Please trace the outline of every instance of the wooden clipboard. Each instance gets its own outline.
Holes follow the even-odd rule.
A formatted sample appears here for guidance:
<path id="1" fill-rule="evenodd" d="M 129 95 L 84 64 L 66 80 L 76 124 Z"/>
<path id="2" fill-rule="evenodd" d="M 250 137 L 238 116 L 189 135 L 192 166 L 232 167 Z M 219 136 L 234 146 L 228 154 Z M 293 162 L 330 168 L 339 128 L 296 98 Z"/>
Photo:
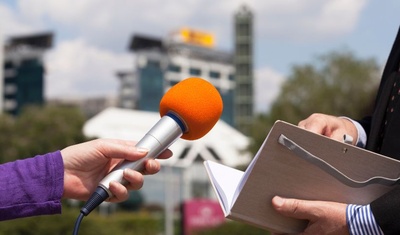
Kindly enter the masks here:
<path id="1" fill-rule="evenodd" d="M 340 202 L 350 204 L 367 204 L 390 190 L 397 185 L 400 174 L 400 161 L 393 159 L 307 131 L 296 126 L 282 121 L 277 121 L 274 125 L 258 152 L 238 183 L 237 192 L 230 209 L 226 214 L 227 218 L 245 222 L 271 231 L 283 233 L 297 233 L 303 231 L 307 224 L 307 221 L 285 217 L 279 214 L 272 208 L 271 201 L 275 195 L 291 198 Z M 208 171 L 211 181 L 213 172 Z"/>

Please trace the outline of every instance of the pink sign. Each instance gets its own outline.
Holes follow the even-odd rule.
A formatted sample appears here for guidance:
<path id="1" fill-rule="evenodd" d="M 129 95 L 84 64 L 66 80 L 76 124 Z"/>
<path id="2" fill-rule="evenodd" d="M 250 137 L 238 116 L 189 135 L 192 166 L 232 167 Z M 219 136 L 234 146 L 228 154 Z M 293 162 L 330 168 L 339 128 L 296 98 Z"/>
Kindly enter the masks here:
<path id="1" fill-rule="evenodd" d="M 218 201 L 207 199 L 192 199 L 194 200 L 185 201 L 183 204 L 183 211 L 182 215 L 184 235 L 190 235 L 192 231 L 205 228 L 209 228 L 214 227 L 223 223 L 224 223 L 225 219 L 223 212 Z"/>

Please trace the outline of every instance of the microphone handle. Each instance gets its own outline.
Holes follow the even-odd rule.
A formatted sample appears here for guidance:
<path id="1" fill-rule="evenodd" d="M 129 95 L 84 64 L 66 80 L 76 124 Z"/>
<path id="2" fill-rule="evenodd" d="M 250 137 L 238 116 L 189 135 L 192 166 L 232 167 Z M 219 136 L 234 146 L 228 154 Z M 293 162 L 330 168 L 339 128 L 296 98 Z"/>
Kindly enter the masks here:
<path id="1" fill-rule="evenodd" d="M 121 164 L 117 166 L 104 178 L 100 181 L 99 186 L 108 192 L 109 197 L 112 197 L 112 194 L 109 189 L 109 185 L 111 181 L 115 181 L 119 182 L 124 185 L 127 185 L 128 182 L 123 178 L 123 173 L 124 169 L 129 168 L 134 170 L 139 171 L 143 170 L 144 162 L 149 159 L 154 159 L 165 150 L 173 143 L 182 136 L 183 132 L 180 126 L 174 119 L 167 115 L 164 115 L 150 130 L 135 146 L 147 149 L 148 151 L 147 155 L 143 158 L 136 161 L 125 161 Z"/>

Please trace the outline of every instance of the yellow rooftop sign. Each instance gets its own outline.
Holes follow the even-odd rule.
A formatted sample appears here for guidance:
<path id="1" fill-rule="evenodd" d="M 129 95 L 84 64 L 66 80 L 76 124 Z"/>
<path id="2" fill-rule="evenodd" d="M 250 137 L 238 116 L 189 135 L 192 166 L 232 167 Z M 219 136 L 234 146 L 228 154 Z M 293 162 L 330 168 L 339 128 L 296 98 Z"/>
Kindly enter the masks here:
<path id="1" fill-rule="evenodd" d="M 182 28 L 180 31 L 180 35 L 184 43 L 193 44 L 201 46 L 210 47 L 214 47 L 214 35 L 211 34 L 206 32 L 191 29 L 187 28 Z"/>

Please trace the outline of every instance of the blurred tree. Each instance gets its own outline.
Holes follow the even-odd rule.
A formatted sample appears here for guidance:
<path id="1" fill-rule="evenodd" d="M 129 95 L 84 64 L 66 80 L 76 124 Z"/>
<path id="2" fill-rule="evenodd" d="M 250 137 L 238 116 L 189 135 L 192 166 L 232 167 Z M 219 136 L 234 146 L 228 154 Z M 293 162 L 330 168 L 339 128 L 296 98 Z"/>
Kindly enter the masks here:
<path id="1" fill-rule="evenodd" d="M 1 132 L 0 139 L 0 162 L 5 162 L 11 159 L 15 159 L 11 157 L 16 155 L 16 149 L 11 147 L 13 143 L 12 138 L 14 134 L 14 131 L 15 121 L 12 116 L 11 116 L 7 114 L 2 114 L 4 115 L 0 115 L 0 134 Z"/>
<path id="2" fill-rule="evenodd" d="M 364 59 L 356 58 L 352 52 L 344 50 L 337 52 L 332 52 L 317 57 L 317 61 L 313 64 L 298 65 L 293 67 L 291 73 L 286 81 L 282 86 L 278 97 L 272 105 L 268 114 L 262 114 L 255 118 L 252 130 L 252 142 L 248 149 L 253 153 L 256 153 L 273 124 L 276 120 L 283 120 L 291 123 L 296 124 L 301 120 L 316 112 L 334 115 L 339 115 L 348 116 L 355 119 L 362 117 L 370 111 L 375 97 L 375 94 L 379 80 L 380 67 L 374 59 Z"/>
<path id="3" fill-rule="evenodd" d="M 89 216 L 85 217 L 81 224 L 79 234 L 82 235 L 108 235 L 112 234 L 119 235 L 147 235 L 162 234 L 163 222 L 160 218 L 155 217 L 150 214 L 146 213 L 119 212 L 106 217 L 94 211 Z M 79 210 L 65 207 L 62 207 L 62 215 L 57 215 L 37 216 L 5 221 L 0 222 L 0 235 L 68 235 L 72 233 L 75 221 L 79 213 Z"/>
<path id="4" fill-rule="evenodd" d="M 49 106 L 43 107 L 31 106 L 25 108 L 19 116 L 14 119 L 5 115 L 0 116 L 0 129 L 3 133 L 0 137 L 0 158 L 1 162 L 7 162 L 17 159 L 31 157 L 38 154 L 42 154 L 64 148 L 69 145 L 75 144 L 86 140 L 82 132 L 82 128 L 85 121 L 85 117 L 77 108 Z"/>

